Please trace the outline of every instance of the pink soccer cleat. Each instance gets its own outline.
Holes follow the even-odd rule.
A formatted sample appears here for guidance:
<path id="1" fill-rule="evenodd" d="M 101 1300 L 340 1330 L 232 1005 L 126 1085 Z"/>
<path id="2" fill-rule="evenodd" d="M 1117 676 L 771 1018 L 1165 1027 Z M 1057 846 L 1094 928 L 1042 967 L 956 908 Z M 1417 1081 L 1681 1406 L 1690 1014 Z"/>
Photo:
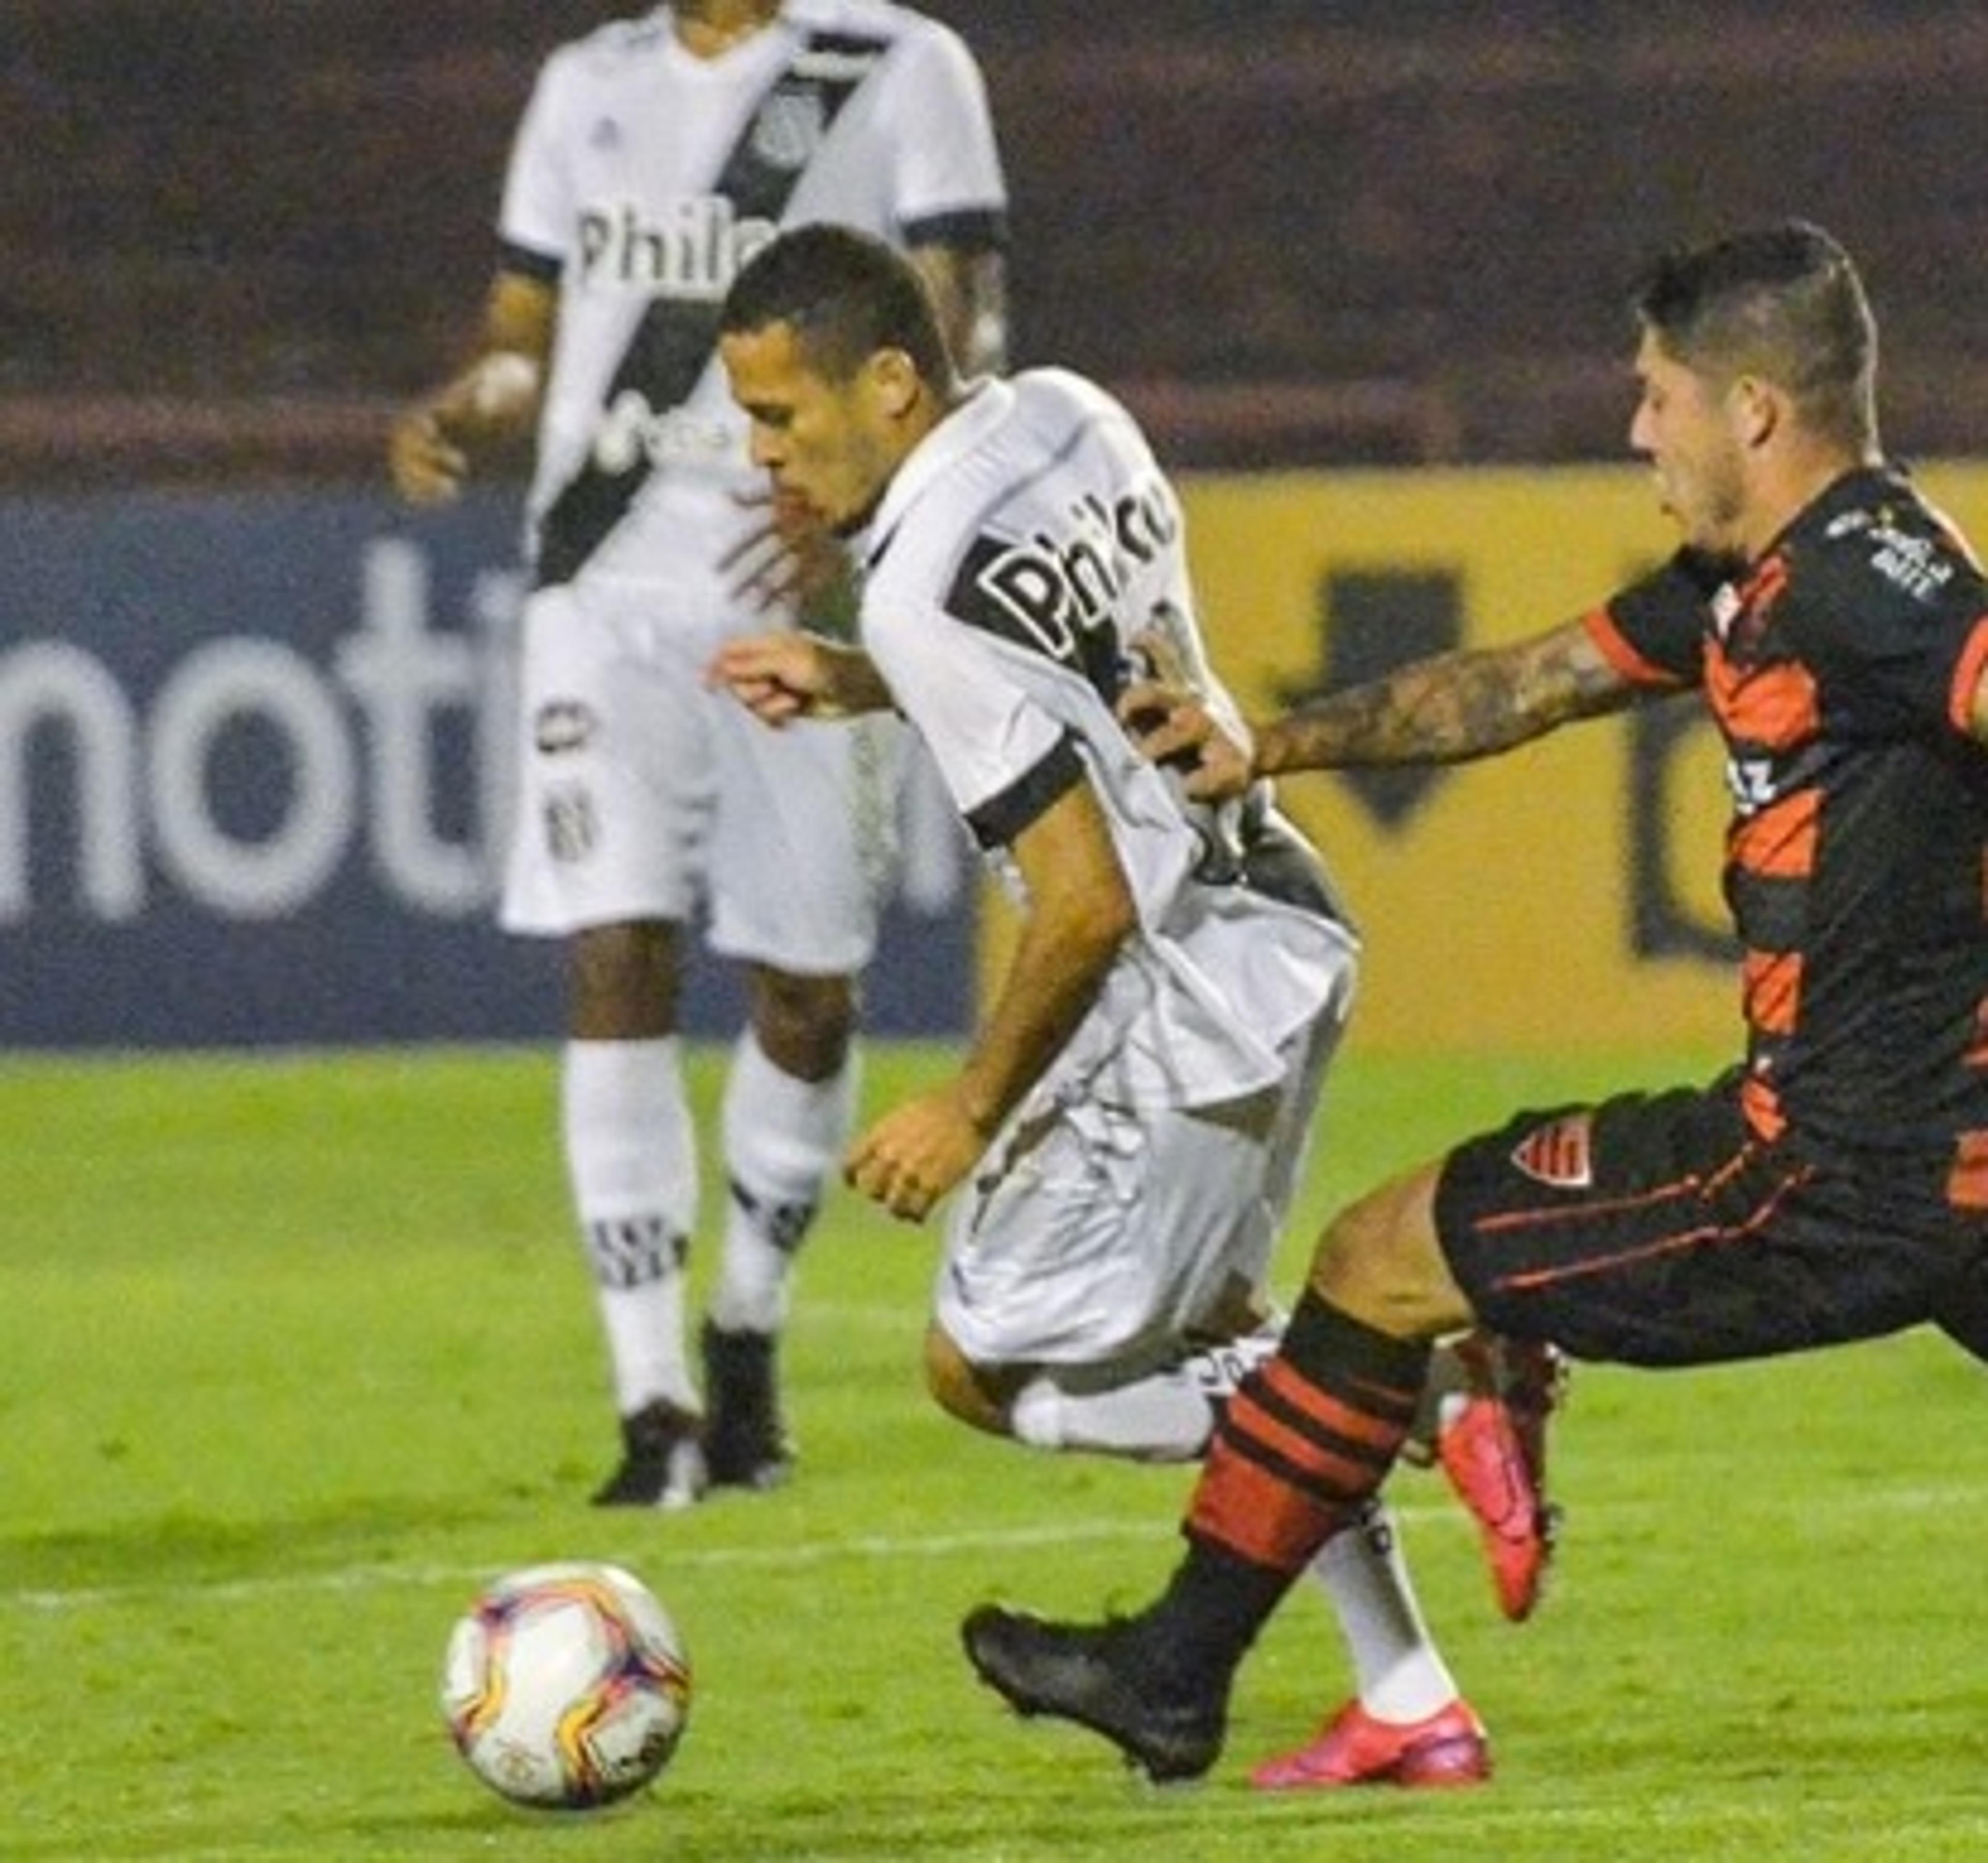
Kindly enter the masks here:
<path id="1" fill-rule="evenodd" d="M 1554 1547 L 1558 1515 L 1544 1496 L 1547 1421 L 1559 1404 L 1564 1369 L 1559 1354 L 1550 1346 L 1472 1336 L 1456 1348 L 1469 1376 L 1468 1391 L 1443 1398 L 1435 1443 L 1437 1457 L 1455 1489 L 1479 1524 L 1499 1609 L 1512 1621 L 1523 1621 L 1536 1607 Z"/>
<path id="2" fill-rule="evenodd" d="M 1479 1784 L 1490 1775 L 1491 1763 L 1486 1735 L 1475 1713 L 1459 1699 L 1422 1720 L 1403 1724 L 1375 1719 L 1357 1700 L 1347 1704 L 1326 1723 L 1310 1743 L 1290 1753 L 1262 1763 L 1249 1775 L 1252 1786 L 1266 1790 L 1323 1789 L 1381 1783 L 1422 1789 Z"/>

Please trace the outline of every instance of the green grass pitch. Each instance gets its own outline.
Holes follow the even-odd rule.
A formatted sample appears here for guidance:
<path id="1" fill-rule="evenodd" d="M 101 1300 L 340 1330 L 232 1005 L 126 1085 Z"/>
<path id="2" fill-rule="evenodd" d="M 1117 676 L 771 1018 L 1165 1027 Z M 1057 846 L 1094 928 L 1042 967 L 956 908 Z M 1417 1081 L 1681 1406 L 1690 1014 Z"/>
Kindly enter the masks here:
<path id="1" fill-rule="evenodd" d="M 1498 1777 L 1478 1791 L 1260 1797 L 1243 1783 L 1247 1761 L 1300 1735 L 1344 1693 L 1344 1666 L 1320 1601 L 1295 1596 L 1242 1674 L 1229 1752 L 1208 1782 L 1164 1793 L 1138 1786 L 1087 1736 L 1013 1719 L 970 1679 L 955 1643 L 961 1613 L 989 1594 L 1068 1613 L 1143 1601 L 1170 1565 L 1188 1473 L 1048 1457 L 968 1434 L 923 1399 L 916 1362 L 935 1240 L 837 1195 L 804 1257 L 787 1359 L 803 1471 L 790 1489 L 666 1517 L 602 1513 L 583 1504 L 613 1446 L 590 1297 L 563 1203 L 549 1053 L 410 1053 L 0 1064 L 6 1163 L 0 1281 L 0 1723 L 9 1755 L 0 1809 L 5 1859 L 974 1858 L 1690 1859 L 1988 1856 L 1988 1671 L 1980 1636 L 1988 1487 L 1979 1442 L 1983 1371 L 1929 1334 L 1782 1364 L 1665 1378 L 1584 1368 L 1554 1446 L 1567 1530 L 1552 1593 L 1530 1626 L 1499 1620 L 1469 1531 L 1437 1477 L 1405 1471 L 1395 1486 L 1426 1609 L 1494 1740 Z M 645 1577 L 684 1627 L 698 1679 L 689 1734 L 658 1787 L 608 1813 L 562 1819 L 510 1810 L 472 1779 L 446 1743 L 434 1696 L 447 1629 L 481 1580 L 551 1557 L 612 1558 Z M 1705 1057 L 1373 1060 L 1344 1060 L 1279 1286 L 1290 1292 L 1322 1209 L 1509 1105 L 1696 1071 Z M 866 1097 L 873 1109 L 934 1069 L 933 1050 L 873 1052 Z M 700 1051 L 693 1085 L 708 1111 L 717 1057 Z"/>

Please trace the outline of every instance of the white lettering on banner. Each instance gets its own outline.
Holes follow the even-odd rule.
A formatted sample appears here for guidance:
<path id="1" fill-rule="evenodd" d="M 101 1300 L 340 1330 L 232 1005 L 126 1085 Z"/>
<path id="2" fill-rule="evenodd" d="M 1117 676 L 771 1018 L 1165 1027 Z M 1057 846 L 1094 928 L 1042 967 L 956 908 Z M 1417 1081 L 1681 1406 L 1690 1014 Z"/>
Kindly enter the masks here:
<path id="1" fill-rule="evenodd" d="M 455 706 L 477 712 L 478 746 L 502 746 L 510 708 L 491 718 L 490 693 L 500 682 L 484 676 L 496 656 L 482 653 L 462 634 L 431 634 L 427 627 L 428 582 L 426 560 L 412 545 L 397 541 L 376 544 L 367 551 L 364 569 L 366 628 L 340 644 L 334 658 L 337 671 L 366 713 L 374 739 L 370 773 L 374 855 L 389 890 L 418 908 L 443 917 L 480 910 L 489 898 L 489 864 L 481 847 L 445 842 L 434 833 L 428 727 L 433 715 Z M 478 762 L 507 767 L 504 756 L 485 754 Z M 483 820 L 509 820 L 491 816 L 486 784 Z"/>
<path id="2" fill-rule="evenodd" d="M 497 888 L 489 848 L 500 845 L 509 817 L 512 626 L 522 581 L 514 570 L 485 572 L 473 585 L 471 635 L 430 627 L 427 559 L 414 543 L 385 539 L 366 547 L 360 625 L 333 650 L 337 682 L 296 650 L 257 635 L 228 634 L 195 647 L 170 673 L 144 718 L 103 662 L 69 643 L 32 642 L 0 655 L 0 923 L 21 923 L 34 912 L 29 757 L 46 732 L 66 732 L 76 779 L 77 901 L 90 918 L 121 923 L 141 917 L 147 903 L 144 854 L 149 840 L 167 877 L 187 896 L 225 918 L 259 921 L 302 911 L 333 878 L 363 821 L 376 867 L 390 894 L 421 914 L 461 917 L 487 910 Z M 211 769 L 223 732 L 252 721 L 280 745 L 285 764 L 281 819 L 252 839 L 233 832 L 217 817 Z M 430 742 L 436 717 L 454 708 L 471 714 L 482 834 L 465 844 L 447 843 L 434 832 Z"/>
<path id="3" fill-rule="evenodd" d="M 197 649 L 180 664 L 159 696 L 150 722 L 147 762 L 154 806 L 153 823 L 161 858 L 189 897 L 233 918 L 280 918 L 313 896 L 334 874 L 357 817 L 353 755 L 339 709 L 307 661 L 275 641 L 224 639 Z M 280 825 L 262 838 L 245 841 L 231 834 L 213 816 L 207 778 L 215 746 L 224 731 L 245 717 L 272 725 L 286 747 L 290 767 L 289 803 Z"/>
<path id="4" fill-rule="evenodd" d="M 485 571 L 472 583 L 466 628 L 433 625 L 429 558 L 417 543 L 391 537 L 363 546 L 358 625 L 331 645 L 329 668 L 267 635 L 235 632 L 203 641 L 171 668 L 149 707 L 140 708 L 111 666 L 73 642 L 32 640 L 0 654 L 0 925 L 26 922 L 36 911 L 36 857 L 52 865 L 58 850 L 33 846 L 33 813 L 53 781 L 69 780 L 76 843 L 61 873 L 82 915 L 100 923 L 140 920 L 149 904 L 147 853 L 172 891 L 226 920 L 261 921 L 305 913 L 362 840 L 382 890 L 394 901 L 424 918 L 465 918 L 491 908 L 515 804 L 515 626 L 524 583 L 514 570 Z M 900 806 L 900 888 L 912 910 L 937 918 L 957 908 L 970 867 L 955 816 L 928 759 L 916 756 Z M 215 770 L 225 735 L 248 724 L 273 746 L 260 823 L 252 833 L 225 820 Z M 437 726 L 451 716 L 462 721 L 474 789 L 468 833 L 451 840 L 438 827 Z M 35 760 L 52 745 L 64 756 Z"/>
<path id="5" fill-rule="evenodd" d="M 37 641 L 0 657 L 0 924 L 24 921 L 32 908 L 27 762 L 37 728 L 66 727 L 71 742 L 76 778 L 79 895 L 93 916 L 110 923 L 132 920 L 144 910 L 144 884 L 140 840 L 132 812 L 137 731 L 133 708 L 112 675 L 91 655 L 66 643 Z"/>

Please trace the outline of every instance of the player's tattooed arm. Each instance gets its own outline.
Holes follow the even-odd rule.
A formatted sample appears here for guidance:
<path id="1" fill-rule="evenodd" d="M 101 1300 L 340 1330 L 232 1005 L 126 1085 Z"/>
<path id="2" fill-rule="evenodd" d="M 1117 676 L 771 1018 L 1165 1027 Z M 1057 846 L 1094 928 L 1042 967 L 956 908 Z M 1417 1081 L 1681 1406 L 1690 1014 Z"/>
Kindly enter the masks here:
<path id="1" fill-rule="evenodd" d="M 1577 620 L 1508 646 L 1456 651 L 1412 664 L 1381 679 L 1330 695 L 1254 730 L 1253 774 L 1264 776 L 1314 769 L 1450 762 L 1498 753 L 1574 720 L 1618 710 L 1635 701 L 1640 692 L 1601 651 L 1584 624 Z"/>
<path id="2" fill-rule="evenodd" d="M 1241 796 L 1259 777 L 1319 769 L 1456 762 L 1503 751 L 1572 720 L 1620 709 L 1645 696 L 1603 655 L 1582 622 L 1574 622 L 1506 647 L 1459 651 L 1413 663 L 1381 679 L 1330 695 L 1238 735 L 1233 723 L 1217 718 L 1198 691 L 1161 678 L 1134 683 L 1118 701 L 1118 715 L 1144 754 L 1180 771 L 1187 796 L 1214 803 Z"/>

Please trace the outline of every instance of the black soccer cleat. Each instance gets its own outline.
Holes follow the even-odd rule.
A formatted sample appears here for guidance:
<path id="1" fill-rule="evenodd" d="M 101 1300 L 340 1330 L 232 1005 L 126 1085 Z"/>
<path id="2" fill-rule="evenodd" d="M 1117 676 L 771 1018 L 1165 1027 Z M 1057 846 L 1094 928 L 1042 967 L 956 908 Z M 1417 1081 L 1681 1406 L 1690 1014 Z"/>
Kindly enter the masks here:
<path id="1" fill-rule="evenodd" d="M 978 1675 L 1024 1716 L 1045 1715 L 1073 1721 L 1107 1738 L 1156 1784 L 1195 1779 L 1208 1772 L 1221 1752 L 1226 1731 L 1226 1698 L 1167 1700 L 1158 1698 L 1128 1657 L 1128 1625 L 1121 1621 L 1094 1626 L 1055 1624 L 1028 1614 L 984 1604 L 969 1614 L 961 1628 L 966 1653 Z"/>
<path id="2" fill-rule="evenodd" d="M 763 1491 L 782 1485 L 790 1476 L 796 1456 L 780 1414 L 778 1400 L 776 1335 L 749 1330 L 726 1330 L 707 1319 L 702 1329 L 702 1344 L 708 1415 L 703 1438 L 704 1460 L 710 1485 Z"/>
<path id="3" fill-rule="evenodd" d="M 593 1506 L 651 1507 L 674 1512 L 695 1505 L 708 1485 L 701 1440 L 703 1424 L 695 1414 L 660 1398 L 620 1420 L 624 1456 L 616 1471 L 590 1497 Z"/>

